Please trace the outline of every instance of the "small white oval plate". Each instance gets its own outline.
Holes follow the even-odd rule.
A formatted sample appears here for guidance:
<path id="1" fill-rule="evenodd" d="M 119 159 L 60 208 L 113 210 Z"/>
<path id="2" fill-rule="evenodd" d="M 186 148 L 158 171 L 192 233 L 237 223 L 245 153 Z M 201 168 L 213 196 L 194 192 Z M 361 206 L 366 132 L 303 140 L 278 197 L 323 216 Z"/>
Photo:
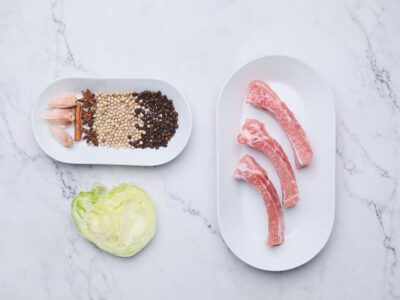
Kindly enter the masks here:
<path id="1" fill-rule="evenodd" d="M 181 93 L 173 86 L 165 81 L 154 79 L 118 79 L 96 78 L 65 78 L 57 80 L 46 87 L 39 97 L 33 108 L 32 115 L 32 126 L 35 138 L 44 152 L 52 158 L 62 162 L 76 164 L 132 165 L 139 166 L 151 166 L 160 165 L 168 162 L 175 158 L 182 152 L 188 141 L 191 133 L 192 119 L 190 108 L 188 103 Z M 71 148 L 66 148 L 60 145 L 52 136 L 49 130 L 48 125 L 41 117 L 47 110 L 47 104 L 55 95 L 65 92 L 74 92 L 78 94 L 88 87 L 92 92 L 123 91 L 134 91 L 139 92 L 144 90 L 159 91 L 166 95 L 172 100 L 178 115 L 178 121 L 179 127 L 167 147 L 157 149 L 115 149 L 104 147 L 93 147 L 89 146 L 83 141 L 77 143 Z M 73 126 L 67 130 L 73 135 Z"/>
<path id="2" fill-rule="evenodd" d="M 304 63 L 296 59 L 284 56 L 267 56 L 252 61 L 239 68 L 227 81 L 221 92 L 217 112 L 217 200 L 219 224 L 222 236 L 230 250 L 240 259 L 253 267 L 270 271 L 281 271 L 295 268 L 307 262 L 319 253 L 326 243 L 333 227 L 335 210 L 335 114 L 332 96 L 326 84 L 316 72 Z M 256 118 L 263 122 L 271 135 L 280 142 L 294 167 L 294 154 L 287 137 L 273 117 L 267 113 L 256 109 L 245 103 L 249 83 L 256 78 L 269 83 L 293 112 L 306 131 L 315 153 L 314 159 L 308 167 L 295 171 L 300 194 L 300 201 L 297 206 L 283 210 L 285 225 L 285 242 L 282 246 L 270 247 L 265 245 L 267 234 L 267 217 L 263 201 L 257 191 L 247 183 L 233 179 L 233 172 L 243 154 L 250 153 L 266 170 L 280 195 L 280 184 L 273 166 L 264 155 L 244 145 L 240 145 L 235 141 L 245 118 Z"/>

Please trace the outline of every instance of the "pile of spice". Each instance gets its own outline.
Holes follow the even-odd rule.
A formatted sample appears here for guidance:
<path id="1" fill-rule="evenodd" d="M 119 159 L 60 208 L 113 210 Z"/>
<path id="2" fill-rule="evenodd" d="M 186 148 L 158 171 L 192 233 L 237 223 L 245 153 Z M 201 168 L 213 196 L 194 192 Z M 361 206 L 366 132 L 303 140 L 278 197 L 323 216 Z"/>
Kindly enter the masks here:
<path id="1" fill-rule="evenodd" d="M 58 127 L 52 129 L 55 136 L 64 146 L 72 147 L 74 141 L 78 141 L 83 138 L 90 145 L 117 148 L 147 148 L 158 149 L 162 147 L 166 147 L 178 128 L 178 115 L 171 100 L 160 92 L 144 91 L 140 93 L 128 92 L 121 92 L 93 93 L 87 88 L 82 94 L 82 98 L 78 99 L 71 93 L 61 94 L 49 103 L 49 107 L 58 109 L 44 116 L 48 121 L 69 125 L 74 121 L 75 127 L 74 140 L 69 134 Z M 74 115 L 71 107 L 75 107 Z"/>
<path id="2" fill-rule="evenodd" d="M 130 144 L 136 148 L 153 148 L 166 147 L 169 141 L 175 133 L 178 127 L 178 114 L 175 110 L 172 100 L 169 99 L 159 91 L 157 92 L 144 91 L 138 94 L 132 94 L 137 97 L 134 101 L 139 104 L 142 108 L 136 109 L 135 112 L 143 122 L 144 130 L 140 139 L 131 141 Z M 135 126 L 138 128 L 142 128 L 141 124 Z"/>
<path id="3" fill-rule="evenodd" d="M 97 93 L 95 97 L 96 101 L 96 110 L 94 114 L 94 120 L 93 129 L 97 134 L 97 139 L 100 146 L 112 147 L 117 148 L 121 147 L 128 148 L 153 148 L 166 147 L 169 141 L 175 133 L 178 126 L 178 114 L 175 109 L 171 100 L 160 92 L 145 91 L 140 93 L 122 93 L 118 92 L 110 93 Z"/>
<path id="4" fill-rule="evenodd" d="M 95 115 L 97 104 L 96 95 L 92 93 L 89 89 L 84 90 L 86 91 L 82 91 L 83 98 L 79 99 L 76 107 L 75 122 L 75 140 L 80 140 L 76 137 L 81 135 L 80 134 L 84 133 L 83 139 L 87 141 L 87 143 L 95 146 L 99 145 L 96 131 L 94 127 L 94 123 Z M 81 130 L 81 132 L 78 131 Z"/>
<path id="5" fill-rule="evenodd" d="M 144 129 L 144 123 L 136 112 L 143 107 L 138 104 L 135 101 L 137 97 L 133 96 L 133 93 L 117 93 L 97 93 L 96 95 L 97 107 L 94 116 L 94 123 L 93 128 L 97 133 L 99 145 L 110 147 L 132 147 L 131 142 L 140 140 L 142 135 L 146 133 Z"/>

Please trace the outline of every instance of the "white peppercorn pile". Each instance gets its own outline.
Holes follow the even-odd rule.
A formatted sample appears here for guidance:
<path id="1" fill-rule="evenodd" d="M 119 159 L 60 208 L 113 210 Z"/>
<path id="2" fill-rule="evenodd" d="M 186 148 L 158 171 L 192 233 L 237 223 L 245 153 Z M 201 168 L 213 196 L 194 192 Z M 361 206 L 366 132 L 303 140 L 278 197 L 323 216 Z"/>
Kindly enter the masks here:
<path id="1" fill-rule="evenodd" d="M 137 93 L 128 92 L 96 93 L 93 129 L 97 136 L 98 145 L 103 146 L 117 148 L 152 148 L 167 147 L 168 143 L 175 133 L 178 127 L 178 114 L 175 110 L 172 100 L 160 92 L 143 91 L 145 92 Z"/>
<path id="2" fill-rule="evenodd" d="M 97 134 L 98 145 L 103 146 L 117 148 L 121 147 L 132 148 L 131 141 L 138 141 L 141 139 L 142 135 L 146 133 L 143 120 L 135 113 L 135 109 L 146 109 L 135 101 L 138 96 L 134 96 L 132 92 L 123 93 L 119 92 L 114 92 L 112 93 L 96 93 L 96 110 L 94 116 L 94 121 L 93 128 Z"/>

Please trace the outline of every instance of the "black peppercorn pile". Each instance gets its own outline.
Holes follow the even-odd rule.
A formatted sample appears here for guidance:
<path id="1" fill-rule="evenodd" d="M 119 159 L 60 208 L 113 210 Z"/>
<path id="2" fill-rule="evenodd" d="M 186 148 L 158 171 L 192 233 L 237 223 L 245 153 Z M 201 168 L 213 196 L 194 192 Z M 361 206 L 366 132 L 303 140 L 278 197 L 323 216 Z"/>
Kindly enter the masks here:
<path id="1" fill-rule="evenodd" d="M 178 114 L 175 110 L 172 100 L 171 100 L 160 92 L 144 91 L 140 93 L 133 93 L 133 96 L 137 96 L 136 101 L 142 108 L 136 110 L 135 113 L 137 115 L 143 120 L 144 124 L 142 128 L 145 132 L 139 140 L 130 142 L 131 145 L 136 148 L 153 148 L 157 149 L 160 147 L 167 147 L 168 143 L 174 135 L 178 127 Z"/>

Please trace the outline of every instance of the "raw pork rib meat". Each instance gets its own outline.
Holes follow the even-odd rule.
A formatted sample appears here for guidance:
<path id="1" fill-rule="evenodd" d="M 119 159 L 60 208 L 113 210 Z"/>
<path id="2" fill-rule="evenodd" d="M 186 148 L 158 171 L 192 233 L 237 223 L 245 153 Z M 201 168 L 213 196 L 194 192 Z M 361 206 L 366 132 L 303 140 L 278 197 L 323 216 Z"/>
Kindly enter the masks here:
<path id="1" fill-rule="evenodd" d="M 309 164 L 313 156 L 313 152 L 307 137 L 303 129 L 297 120 L 294 115 L 286 105 L 272 89 L 269 85 L 259 80 L 256 80 L 251 82 L 249 86 L 250 90 L 247 99 L 247 103 L 270 112 L 278 121 L 285 132 L 286 132 L 294 150 L 295 154 L 296 167 L 299 168 L 303 167 Z"/>
<path id="2" fill-rule="evenodd" d="M 253 119 L 246 120 L 238 137 L 238 142 L 242 144 L 246 144 L 262 152 L 267 156 L 274 166 L 278 174 L 280 180 L 283 197 L 282 196 L 283 206 L 286 208 L 296 205 L 299 200 L 299 194 L 294 172 L 290 163 L 284 151 L 278 142 L 268 134 L 262 122 Z"/>
<path id="3" fill-rule="evenodd" d="M 284 222 L 278 195 L 275 188 L 269 179 L 265 170 L 257 164 L 257 163 L 252 156 L 246 154 L 242 158 L 237 168 L 234 173 L 235 178 L 247 181 L 249 183 L 255 187 L 262 196 L 266 207 L 268 218 L 268 238 L 265 244 L 273 246 L 282 244 L 284 240 Z"/>

